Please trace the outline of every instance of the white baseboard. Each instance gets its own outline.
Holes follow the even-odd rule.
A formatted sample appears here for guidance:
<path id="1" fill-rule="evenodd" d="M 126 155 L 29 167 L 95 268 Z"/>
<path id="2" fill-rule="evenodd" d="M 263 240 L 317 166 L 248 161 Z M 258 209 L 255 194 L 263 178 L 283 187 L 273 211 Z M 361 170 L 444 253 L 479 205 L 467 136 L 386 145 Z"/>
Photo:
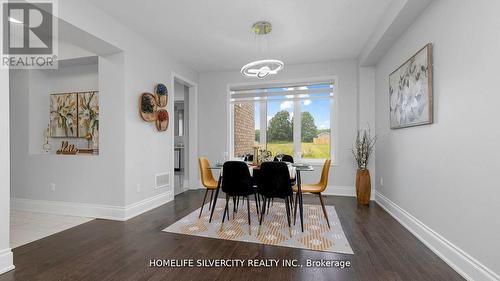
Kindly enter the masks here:
<path id="1" fill-rule="evenodd" d="M 13 270 L 15 268 L 13 264 L 13 255 L 11 249 L 12 248 L 5 248 L 7 249 L 0 250 L 0 274 Z"/>
<path id="2" fill-rule="evenodd" d="M 356 188 L 353 186 L 339 186 L 329 185 L 326 189 L 322 194 L 326 195 L 343 196 L 352 197 L 356 197 Z M 372 188 L 372 191 L 370 200 L 375 200 L 375 189 Z"/>
<path id="3" fill-rule="evenodd" d="M 500 276 L 455 245 L 417 219 L 409 213 L 380 193 L 376 193 L 376 202 L 401 224 L 444 261 L 454 269 L 458 273 L 468 280 L 483 281 L 500 281 Z"/>
<path id="4" fill-rule="evenodd" d="M 169 190 L 169 191 L 162 193 L 135 203 L 128 205 L 124 208 L 124 219 L 122 220 L 127 220 L 151 210 L 167 203 L 174 200 L 174 194 L 173 190 Z"/>
<path id="5" fill-rule="evenodd" d="M 54 214 L 76 216 L 114 220 L 125 221 L 150 210 L 173 200 L 173 191 L 168 191 L 143 200 L 135 203 L 130 204 L 124 207 L 120 206 L 93 204 L 71 202 L 55 201 L 39 200 L 19 198 L 11 198 L 11 208 L 17 210 Z"/>

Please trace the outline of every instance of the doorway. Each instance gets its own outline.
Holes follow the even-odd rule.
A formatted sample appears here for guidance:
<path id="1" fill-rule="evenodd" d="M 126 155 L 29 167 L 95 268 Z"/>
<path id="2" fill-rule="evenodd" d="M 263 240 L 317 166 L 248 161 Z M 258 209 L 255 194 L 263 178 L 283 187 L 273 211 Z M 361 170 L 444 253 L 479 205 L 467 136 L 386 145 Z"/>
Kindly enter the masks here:
<path id="1" fill-rule="evenodd" d="M 196 172 L 197 138 L 196 134 L 197 130 L 196 125 L 196 112 L 197 86 L 193 83 L 185 79 L 178 75 L 173 74 L 173 100 L 174 104 L 173 115 L 173 129 L 174 181 L 174 195 L 180 194 L 189 189 L 197 188 L 198 176 Z"/>

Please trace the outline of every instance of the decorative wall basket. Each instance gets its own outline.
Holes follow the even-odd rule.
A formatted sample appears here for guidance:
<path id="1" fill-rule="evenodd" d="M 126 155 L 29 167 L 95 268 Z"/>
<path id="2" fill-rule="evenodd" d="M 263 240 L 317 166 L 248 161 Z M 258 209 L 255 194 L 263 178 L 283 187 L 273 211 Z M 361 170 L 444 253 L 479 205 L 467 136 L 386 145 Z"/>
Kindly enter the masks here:
<path id="1" fill-rule="evenodd" d="M 167 88 L 164 84 L 160 83 L 155 86 L 155 94 L 157 99 L 157 103 L 159 107 L 163 107 L 167 106 L 168 100 L 168 92 Z"/>
<path id="2" fill-rule="evenodd" d="M 167 111 L 164 107 L 166 107 L 168 102 L 168 91 L 166 86 L 161 83 L 157 83 L 154 88 L 154 94 L 146 92 L 141 94 L 139 100 L 139 113 L 142 119 L 147 122 L 155 122 L 156 127 L 159 132 L 167 131 L 169 124 L 169 115 Z"/>
<path id="3" fill-rule="evenodd" d="M 164 109 L 160 109 L 157 111 L 156 126 L 156 127 L 160 132 L 165 131 L 168 129 L 169 123 L 169 116 L 168 112 Z"/>
<path id="4" fill-rule="evenodd" d="M 139 99 L 139 112 L 142 119 L 147 122 L 154 122 L 156 119 L 157 104 L 156 99 L 154 95 L 150 93 L 142 93 Z"/>

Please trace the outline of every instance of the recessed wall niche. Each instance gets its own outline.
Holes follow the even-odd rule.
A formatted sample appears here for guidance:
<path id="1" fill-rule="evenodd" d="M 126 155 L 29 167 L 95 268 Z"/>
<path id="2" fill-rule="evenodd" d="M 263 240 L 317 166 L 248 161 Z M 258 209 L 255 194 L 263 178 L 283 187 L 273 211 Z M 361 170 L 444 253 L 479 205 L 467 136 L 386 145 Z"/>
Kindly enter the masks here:
<path id="1" fill-rule="evenodd" d="M 48 154 L 55 154 L 67 143 L 80 150 L 78 154 L 93 155 L 98 154 L 99 144 L 99 115 L 98 56 L 92 56 L 59 61 L 59 68 L 54 70 L 28 70 L 20 71 L 16 74 L 21 76 L 27 86 L 27 100 L 28 108 L 26 112 L 29 124 L 28 136 L 29 140 L 29 154 L 45 154 L 44 149 L 47 133 L 51 149 Z M 59 154 L 74 154 L 69 151 Z"/>

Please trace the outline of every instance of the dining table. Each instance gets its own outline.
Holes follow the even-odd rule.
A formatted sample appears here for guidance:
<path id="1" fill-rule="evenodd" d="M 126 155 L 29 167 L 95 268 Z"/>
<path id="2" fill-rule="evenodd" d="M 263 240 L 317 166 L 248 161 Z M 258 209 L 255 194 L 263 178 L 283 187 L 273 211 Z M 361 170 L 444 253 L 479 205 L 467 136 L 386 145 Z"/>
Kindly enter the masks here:
<path id="1" fill-rule="evenodd" d="M 300 163 L 291 163 L 291 166 L 294 167 L 295 177 L 291 176 L 292 178 L 296 178 L 297 190 L 297 195 L 299 208 L 299 212 L 301 227 L 302 232 L 304 232 L 303 207 L 303 202 L 301 186 L 302 185 L 301 180 L 301 172 L 311 172 L 315 170 L 310 164 Z M 217 164 L 209 167 L 209 169 L 214 170 L 220 170 L 219 174 L 217 186 L 215 193 L 214 199 L 212 205 L 209 221 L 211 223 L 217 200 L 223 178 L 223 163 L 217 163 Z M 249 164 L 249 169 L 253 169 L 257 170 L 261 167 Z M 253 173 L 250 174 L 253 175 Z"/>

